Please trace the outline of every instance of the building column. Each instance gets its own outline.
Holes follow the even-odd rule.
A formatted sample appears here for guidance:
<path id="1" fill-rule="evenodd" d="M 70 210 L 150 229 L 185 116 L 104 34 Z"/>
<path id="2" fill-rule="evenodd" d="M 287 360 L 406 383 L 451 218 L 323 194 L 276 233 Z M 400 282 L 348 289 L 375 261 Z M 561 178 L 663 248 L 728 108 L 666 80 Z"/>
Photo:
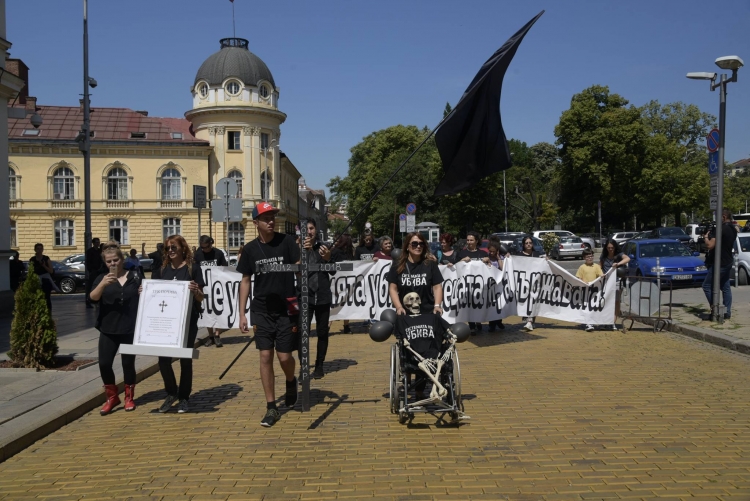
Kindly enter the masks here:
<path id="1" fill-rule="evenodd" d="M 260 127 L 250 127 L 251 131 L 252 155 L 252 188 L 253 198 L 257 201 L 261 199 L 261 174 L 263 167 L 261 163 L 260 144 Z"/>
<path id="2" fill-rule="evenodd" d="M 273 198 L 281 202 L 281 178 L 280 155 L 280 135 L 277 131 L 275 134 L 276 146 L 273 150 Z"/>
<path id="3" fill-rule="evenodd" d="M 253 194 L 255 193 L 255 184 L 253 181 L 253 164 L 252 160 L 253 150 L 252 127 L 242 127 L 242 155 L 245 160 L 245 164 L 242 170 L 242 196 L 243 200 L 251 199 Z M 245 204 L 243 201 L 242 205 L 244 208 Z"/>

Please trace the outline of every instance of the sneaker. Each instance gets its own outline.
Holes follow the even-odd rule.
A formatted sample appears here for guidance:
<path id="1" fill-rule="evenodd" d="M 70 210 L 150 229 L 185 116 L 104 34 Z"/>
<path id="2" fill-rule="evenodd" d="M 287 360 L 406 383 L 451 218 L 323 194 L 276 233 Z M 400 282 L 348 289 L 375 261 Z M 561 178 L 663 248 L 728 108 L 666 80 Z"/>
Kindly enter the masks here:
<path id="1" fill-rule="evenodd" d="M 590 324 L 587 324 L 585 327 L 585 331 L 588 332 L 594 331 L 594 326 Z"/>
<path id="2" fill-rule="evenodd" d="M 352 331 L 351 330 L 349 325 L 345 324 L 343 328 L 343 333 L 346 334 L 351 334 Z"/>
<path id="3" fill-rule="evenodd" d="M 209 336 L 209 337 L 205 339 L 204 346 L 209 347 L 213 345 L 214 343 L 214 338 L 211 336 Z"/>
<path id="4" fill-rule="evenodd" d="M 725 313 L 724 315 L 724 319 L 727 320 L 731 319 L 731 314 L 729 313 Z"/>
<path id="5" fill-rule="evenodd" d="M 481 323 L 477 323 L 476 326 L 476 330 L 478 331 L 482 331 L 483 328 Z"/>
<path id="6" fill-rule="evenodd" d="M 528 321 L 524 326 L 523 329 L 528 332 L 533 331 L 533 326 L 532 322 Z"/>
<path id="7" fill-rule="evenodd" d="M 295 377 L 291 382 L 287 381 L 286 384 L 285 405 L 288 407 L 293 407 L 296 402 L 298 397 L 297 378 Z"/>
<path id="8" fill-rule="evenodd" d="M 214 339 L 214 343 L 217 348 L 219 348 L 223 347 L 223 344 L 221 340 L 217 335 Z"/>
<path id="9" fill-rule="evenodd" d="M 265 415 L 260 424 L 265 427 L 270 427 L 274 425 L 280 418 L 280 412 L 276 409 L 268 409 Z"/>
<path id="10" fill-rule="evenodd" d="M 503 329 L 505 329 L 505 325 L 503 324 L 502 320 L 499 320 L 497 327 L 502 330 Z"/>
<path id="11" fill-rule="evenodd" d="M 178 408 L 178 413 L 186 413 L 189 411 L 189 407 L 188 400 L 186 399 L 182 399 L 179 401 Z"/>
<path id="12" fill-rule="evenodd" d="M 172 395 L 168 395 L 158 410 L 161 413 L 165 413 L 169 411 L 174 403 L 177 399 L 177 397 Z"/>
<path id="13" fill-rule="evenodd" d="M 617 331 L 619 330 L 616 324 L 612 324 L 612 329 L 613 331 Z"/>
<path id="14" fill-rule="evenodd" d="M 322 363 L 320 364 L 316 364 L 315 369 L 312 375 L 312 379 L 322 379 L 324 376 L 324 372 Z"/>

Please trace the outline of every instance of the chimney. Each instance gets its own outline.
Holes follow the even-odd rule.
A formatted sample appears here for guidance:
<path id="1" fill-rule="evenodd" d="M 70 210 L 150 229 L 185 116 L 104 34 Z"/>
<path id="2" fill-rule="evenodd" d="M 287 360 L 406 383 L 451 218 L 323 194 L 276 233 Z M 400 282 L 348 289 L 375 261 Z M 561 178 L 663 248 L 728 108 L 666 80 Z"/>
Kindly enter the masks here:
<path id="1" fill-rule="evenodd" d="M 5 65 L 6 71 L 22 79 L 25 83 L 25 85 L 19 94 L 17 101 L 18 104 L 25 104 L 29 94 L 29 85 L 28 72 L 29 68 L 19 59 L 6 58 Z"/>
<path id="2" fill-rule="evenodd" d="M 35 97 L 30 96 L 26 96 L 25 101 L 25 107 L 26 111 L 31 113 L 32 114 L 36 112 L 37 110 L 37 98 Z"/>

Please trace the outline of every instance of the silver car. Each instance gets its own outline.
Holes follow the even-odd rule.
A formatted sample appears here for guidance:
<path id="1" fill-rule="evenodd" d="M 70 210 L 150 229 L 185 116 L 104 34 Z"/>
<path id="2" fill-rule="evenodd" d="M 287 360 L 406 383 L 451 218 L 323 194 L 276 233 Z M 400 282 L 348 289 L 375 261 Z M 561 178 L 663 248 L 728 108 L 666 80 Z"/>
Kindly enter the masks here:
<path id="1" fill-rule="evenodd" d="M 85 254 L 76 254 L 67 257 L 60 261 L 63 265 L 67 266 L 76 270 L 85 271 Z"/>
<path id="2" fill-rule="evenodd" d="M 638 234 L 638 231 L 618 231 L 617 233 L 613 233 L 607 237 L 607 240 L 613 240 L 620 246 Z"/>
<path id="3" fill-rule="evenodd" d="M 552 249 L 550 255 L 553 259 L 560 260 L 568 257 L 572 257 L 576 259 L 582 259 L 583 252 L 586 247 L 581 238 L 576 236 L 570 237 L 571 236 L 560 237 L 560 242 L 558 246 Z"/>
<path id="4" fill-rule="evenodd" d="M 735 243 L 735 249 L 734 249 L 738 259 L 738 273 L 739 277 L 738 284 L 742 286 L 748 285 L 748 280 L 750 276 L 750 233 L 739 233 Z"/>

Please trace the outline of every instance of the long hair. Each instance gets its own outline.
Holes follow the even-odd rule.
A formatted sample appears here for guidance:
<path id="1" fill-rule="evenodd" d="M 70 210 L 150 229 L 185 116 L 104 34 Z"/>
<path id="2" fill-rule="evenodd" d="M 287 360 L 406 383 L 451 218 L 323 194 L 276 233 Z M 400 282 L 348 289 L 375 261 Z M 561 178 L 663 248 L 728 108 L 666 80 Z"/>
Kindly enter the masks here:
<path id="1" fill-rule="evenodd" d="M 162 252 L 162 269 L 166 268 L 167 264 L 171 263 L 168 253 L 168 248 L 171 242 L 173 242 L 180 246 L 182 250 L 183 258 L 189 270 L 192 274 L 193 258 L 193 253 L 186 241 L 181 235 L 170 235 L 165 239 Z"/>
<path id="2" fill-rule="evenodd" d="M 609 244 L 612 244 L 614 249 L 614 254 L 615 256 L 621 252 L 620 245 L 613 239 L 607 240 L 603 248 L 602 253 L 600 257 L 600 263 L 603 263 L 608 256 L 607 248 Z"/>
<path id="3" fill-rule="evenodd" d="M 334 244 L 334 248 L 338 249 L 346 255 L 353 259 L 354 255 L 354 250 L 351 235 L 347 233 L 339 236 Z"/>
<path id="4" fill-rule="evenodd" d="M 397 272 L 398 274 L 402 273 L 406 265 L 409 255 L 409 246 L 412 239 L 416 236 L 423 244 L 422 249 L 421 260 L 425 260 L 431 254 L 428 243 L 423 235 L 418 232 L 408 233 L 403 242 L 401 255 L 399 257 Z"/>

